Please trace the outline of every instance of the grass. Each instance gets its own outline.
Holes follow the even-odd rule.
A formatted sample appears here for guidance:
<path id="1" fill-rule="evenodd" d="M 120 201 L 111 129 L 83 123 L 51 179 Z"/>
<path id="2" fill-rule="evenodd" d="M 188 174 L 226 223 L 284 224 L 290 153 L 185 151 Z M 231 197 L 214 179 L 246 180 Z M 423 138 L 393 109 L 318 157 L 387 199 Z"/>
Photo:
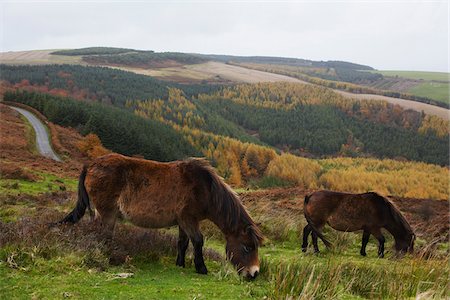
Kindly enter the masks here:
<path id="1" fill-rule="evenodd" d="M 446 72 L 438 72 L 416 71 L 407 71 L 385 70 L 379 71 L 374 69 L 373 73 L 379 73 L 383 75 L 384 76 L 395 76 L 418 80 L 437 81 L 445 81 L 449 82 L 450 80 L 450 74 Z"/>
<path id="2" fill-rule="evenodd" d="M 21 194 L 36 195 L 44 193 L 67 190 L 72 191 L 76 189 L 77 183 L 77 179 L 67 178 L 62 178 L 53 174 L 41 172 L 31 172 L 39 178 L 37 181 L 30 181 L 22 179 L 0 179 L 0 194 L 5 195 L 17 195 Z"/>
<path id="3" fill-rule="evenodd" d="M 449 83 L 437 82 L 423 82 L 412 88 L 407 91 L 418 96 L 426 97 L 437 100 L 444 103 L 450 103 L 449 93 L 450 85 Z"/>
<path id="4" fill-rule="evenodd" d="M 329 230 L 325 233 L 336 247 L 331 250 L 324 249 L 323 243 L 319 245 L 322 252 L 318 255 L 313 254 L 311 246 L 307 253 L 302 253 L 300 247 L 301 232 L 305 221 L 296 211 L 275 211 L 268 206 L 256 203 L 249 208 L 252 215 L 261 226 L 267 238 L 265 245 L 260 249 L 261 275 L 254 281 L 249 282 L 238 277 L 232 266 L 224 260 L 224 242 L 222 234 L 211 222 L 202 222 L 202 231 L 205 236 L 205 256 L 209 275 L 196 275 L 190 246 L 185 269 L 175 266 L 177 229 L 146 230 L 124 223 L 119 224 L 114 240 L 117 249 L 107 252 L 100 228 L 86 218 L 76 225 L 49 229 L 47 224 L 60 218 L 72 208 L 75 196 L 73 192 L 48 193 L 35 195 L 33 190 L 23 189 L 21 195 L 3 194 L 0 205 L 0 293 L 0 299 L 52 299 L 57 298 L 90 299 L 313 299 L 364 299 L 413 298 L 419 295 L 438 298 L 446 297 L 448 275 L 448 244 L 440 244 L 428 260 L 420 256 L 408 256 L 402 259 L 394 258 L 391 248 L 394 240 L 387 235 L 386 259 L 377 259 L 377 242 L 371 239 L 367 248 L 368 257 L 359 256 L 361 234 L 339 233 Z M 39 173 L 44 179 L 40 184 L 45 187 L 45 182 L 55 180 L 54 175 Z M 416 248 L 420 249 L 428 244 L 425 240 L 418 240 Z M 114 257 L 120 257 L 119 264 L 112 262 Z M 67 184 L 72 191 L 75 185 Z"/>
<path id="5" fill-rule="evenodd" d="M 81 57 L 75 57 L 59 55 L 51 55 L 50 53 L 56 50 L 33 50 L 31 51 L 22 51 L 6 52 L 0 53 L 0 63 L 5 64 L 15 64 L 13 65 L 22 64 L 28 64 L 32 65 L 41 64 L 83 64 Z"/>
<path id="6" fill-rule="evenodd" d="M 258 295 L 262 298 L 264 291 L 261 285 L 245 282 L 234 276 L 230 278 L 222 277 L 220 264 L 212 262 L 207 262 L 211 274 L 207 276 L 198 275 L 190 270 L 183 270 L 173 264 L 170 257 L 162 257 L 159 261 L 151 263 L 136 263 L 131 267 L 112 267 L 105 271 L 100 271 L 83 266 L 72 269 L 74 261 L 69 258 L 58 260 L 49 261 L 29 271 L 15 270 L 11 271 L 0 265 L 0 274 L 3 278 L 0 289 L 6 292 L 2 295 L 5 299 L 22 298 L 53 299 L 58 298 L 91 299 L 138 299 L 143 297 L 149 299 L 233 299 L 237 297 L 248 299 Z M 116 274 L 133 273 L 132 277 L 126 278 L 118 278 Z M 50 268 L 57 270 L 49 273 Z M 27 278 L 34 278 L 28 281 Z"/>
<path id="7" fill-rule="evenodd" d="M 33 247 L 4 247 L 0 253 L 0 283 L 1 297 L 7 299 L 33 298 L 114 299 L 138 299 L 144 297 L 148 299 L 265 299 L 360 299 L 412 298 L 421 293 L 428 292 L 439 298 L 445 297 L 445 284 L 449 274 L 445 266 L 448 260 L 422 260 L 409 257 L 402 259 L 377 259 L 374 243 L 369 243 L 367 258 L 360 257 L 353 238 L 349 238 L 351 248 L 342 254 L 332 252 L 325 250 L 319 255 L 301 253 L 298 241 L 270 242 L 260 250 L 262 274 L 257 280 L 250 282 L 240 279 L 228 263 L 207 259 L 206 263 L 210 274 L 205 276 L 196 274 L 193 267 L 192 254 L 188 257 L 186 269 L 174 266 L 175 254 L 168 255 L 161 253 L 142 253 L 133 257 L 129 262 L 119 266 L 108 265 L 104 252 L 84 253 L 73 246 L 64 250 L 54 246 L 46 247 L 44 243 Z M 219 248 L 223 251 L 223 243 L 216 240 L 206 240 L 206 247 Z M 127 278 L 119 278 L 118 274 L 133 274 Z"/>

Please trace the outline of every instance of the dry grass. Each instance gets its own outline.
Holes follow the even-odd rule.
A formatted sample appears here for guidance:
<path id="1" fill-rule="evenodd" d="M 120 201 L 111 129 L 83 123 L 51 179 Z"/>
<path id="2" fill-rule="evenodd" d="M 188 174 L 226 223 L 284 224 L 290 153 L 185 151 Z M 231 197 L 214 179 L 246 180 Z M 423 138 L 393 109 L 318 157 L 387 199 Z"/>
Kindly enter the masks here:
<path id="1" fill-rule="evenodd" d="M 16 179 L 34 182 L 40 178 L 37 175 L 30 172 L 22 168 L 12 164 L 7 164 L 0 162 L 0 178 L 3 179 Z"/>
<path id="2" fill-rule="evenodd" d="M 49 259 L 74 253 L 81 258 L 81 263 L 90 267 L 105 269 L 111 264 L 129 263 L 135 258 L 146 261 L 147 260 L 154 261 L 165 255 L 175 256 L 177 249 L 177 236 L 156 230 L 143 229 L 135 226 L 124 224 L 118 224 L 112 243 L 112 249 L 107 246 L 105 235 L 99 222 L 85 218 L 75 225 L 65 225 L 49 228 L 49 222 L 56 221 L 65 216 L 54 206 L 55 198 L 68 200 L 72 198 L 62 194 L 33 197 L 26 197 L 28 202 L 40 203 L 41 207 L 40 213 L 30 217 L 23 216 L 16 222 L 0 223 L 0 244 L 2 248 L 0 252 L 0 259 L 13 268 L 25 268 L 32 267 L 34 263 L 40 259 Z M 216 261 L 222 261 L 223 257 L 214 250 L 209 249 L 205 251 L 205 256 Z M 19 203 L 24 198 L 17 197 L 12 200 L 10 196 L 9 202 Z"/>
<path id="3" fill-rule="evenodd" d="M 49 55 L 56 50 L 34 50 L 32 51 L 18 51 L 0 52 L 0 63 L 7 64 L 29 64 L 33 65 L 40 64 L 83 64 L 81 57 L 68 56 L 56 55 Z"/>

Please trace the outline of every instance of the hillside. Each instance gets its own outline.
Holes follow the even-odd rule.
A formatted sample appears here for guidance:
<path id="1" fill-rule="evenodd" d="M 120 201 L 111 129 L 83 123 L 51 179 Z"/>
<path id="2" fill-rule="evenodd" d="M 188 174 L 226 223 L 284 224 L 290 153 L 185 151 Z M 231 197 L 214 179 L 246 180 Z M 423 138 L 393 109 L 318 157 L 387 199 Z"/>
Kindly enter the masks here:
<path id="1" fill-rule="evenodd" d="M 343 158 L 321 159 L 304 158 L 281 152 L 265 143 L 277 143 L 267 138 L 264 130 L 253 135 L 234 118 L 246 111 L 256 119 L 248 119 L 258 125 L 261 118 L 267 122 L 276 122 L 278 113 L 285 121 L 278 124 L 287 124 L 285 118 L 293 114 L 300 113 L 296 118 L 301 118 L 305 109 L 310 113 L 316 111 L 317 125 L 329 123 L 329 116 L 344 116 L 346 115 L 330 108 L 325 108 L 320 105 L 304 104 L 298 108 L 293 98 L 293 109 L 279 110 L 274 103 L 271 110 L 262 105 L 239 106 L 239 101 L 219 100 L 212 102 L 222 108 L 230 109 L 231 114 L 218 110 L 216 106 L 211 106 L 205 95 L 192 102 L 183 96 L 180 90 L 169 90 L 169 99 L 140 102 L 130 102 L 127 106 L 135 108 L 135 115 L 123 110 L 102 105 L 84 103 L 75 100 L 40 94 L 23 92 L 5 94 L 5 100 L 12 100 L 32 106 L 52 121 L 58 124 L 75 127 L 85 134 L 92 132 L 98 135 L 105 146 L 117 152 L 129 155 L 141 155 L 148 159 L 163 160 L 179 159 L 193 155 L 202 155 L 210 159 L 227 181 L 235 186 L 252 185 L 261 187 L 279 185 L 286 186 L 295 185 L 307 188 L 325 188 L 360 192 L 370 190 L 377 190 L 392 195 L 415 197 L 448 198 L 447 168 L 421 163 L 363 158 L 347 160 Z M 391 134 L 397 132 L 396 139 L 387 139 L 391 151 L 404 151 L 403 156 L 418 148 L 420 140 L 424 139 L 423 145 L 428 147 L 433 140 L 437 144 L 432 149 L 438 152 L 441 143 L 443 157 L 448 154 L 446 150 L 446 138 L 439 138 L 427 129 L 425 135 L 398 127 L 388 127 L 379 125 L 381 135 L 387 128 L 391 128 Z M 356 135 L 348 137 L 348 131 L 343 131 L 344 139 L 339 150 L 344 155 L 357 155 L 368 141 Z M 330 139 L 305 139 L 309 142 L 316 141 L 318 151 L 332 151 Z M 336 132 L 336 126 L 315 129 L 315 124 L 307 134 L 312 135 L 318 134 L 323 135 L 329 130 L 331 138 Z M 406 141 L 410 138 L 414 139 L 414 144 L 409 144 L 406 150 L 393 148 L 395 141 Z M 269 124 L 268 130 L 280 130 L 272 136 L 289 137 L 289 131 Z M 348 124 L 345 118 L 335 120 L 343 125 Z M 427 150 L 430 158 L 435 159 L 440 156 L 433 155 Z M 366 128 L 376 129 L 378 126 L 368 124 Z M 305 149 L 299 149 L 298 154 L 305 154 Z M 293 149 L 285 148 L 291 152 L 296 153 Z M 270 118 L 270 111 L 275 115 Z M 319 117 L 325 116 L 328 121 Z"/>
<path id="2" fill-rule="evenodd" d="M 383 75 L 382 79 L 370 83 L 369 85 L 378 89 L 391 90 L 402 92 L 407 92 L 422 97 L 428 97 L 444 103 L 449 103 L 450 99 L 449 92 L 449 86 L 450 82 L 449 73 L 439 72 L 427 72 L 405 71 L 375 71 Z"/>
<path id="3" fill-rule="evenodd" d="M 204 85 L 167 85 L 150 77 L 107 68 L 74 66 L 4 66 L 3 78 L 8 81 L 4 88 L 21 89 L 72 97 L 110 104 L 122 108 L 126 105 L 137 112 L 146 115 L 144 104 L 153 110 L 149 117 L 160 121 L 166 119 L 170 120 L 181 126 L 186 126 L 246 141 L 256 142 L 258 136 L 261 142 L 277 148 L 319 157 L 323 155 L 345 155 L 345 145 L 349 142 L 354 144 L 351 155 L 393 158 L 403 157 L 407 159 L 447 165 L 448 161 L 447 140 L 448 128 L 447 122 L 438 118 L 421 114 L 392 105 L 374 102 L 351 101 L 327 89 L 318 86 L 289 83 L 258 84 L 227 87 Z M 173 92 L 176 97 L 171 97 L 168 92 L 179 89 L 183 92 Z M 188 118 L 195 118 L 199 119 L 190 125 Z M 275 125 L 279 118 L 289 121 Z M 330 137 L 324 140 L 321 136 Z M 249 132 L 255 137 L 250 137 Z"/>
<path id="4" fill-rule="evenodd" d="M 191 84 L 225 84 L 246 82 L 250 83 L 279 81 L 300 82 L 304 81 L 337 89 L 343 89 L 349 92 L 359 94 L 355 99 L 361 98 L 363 92 L 366 99 L 371 99 L 370 95 L 382 95 L 387 97 L 382 100 L 395 103 L 405 107 L 447 118 L 448 111 L 435 113 L 433 109 L 429 109 L 424 105 L 418 107 L 396 99 L 405 99 L 441 107 L 449 108 L 448 83 L 448 73 L 446 79 L 437 81 L 428 76 L 424 79 L 419 80 L 401 76 L 412 72 L 396 73 L 395 78 L 386 73 L 376 71 L 372 67 L 343 61 L 316 61 L 294 58 L 251 56 L 210 55 L 168 52 L 156 52 L 149 50 L 137 50 L 124 48 L 90 47 L 78 49 L 51 51 L 43 50 L 37 51 L 0 53 L 0 63 L 9 64 L 78 64 L 82 65 L 105 66 L 154 77 L 163 80 L 176 83 Z"/>
<path id="5" fill-rule="evenodd" d="M 316 299 L 327 299 L 331 297 L 366 298 L 413 297 L 424 294 L 440 298 L 445 296 L 448 258 L 446 245 L 435 242 L 448 239 L 448 201 L 394 197 L 392 198 L 411 223 L 418 237 L 416 243 L 416 255 L 395 259 L 391 250 L 387 250 L 388 259 L 376 259 L 376 244 L 371 241 L 368 247 L 368 258 L 359 256 L 360 237 L 352 234 L 340 234 L 330 231 L 326 233 L 338 247 L 334 251 L 323 250 L 321 255 L 304 254 L 300 252 L 300 233 L 305 223 L 302 214 L 304 195 L 312 191 L 301 187 L 251 191 L 239 190 L 242 200 L 256 221 L 260 223 L 266 238 L 265 245 L 260 249 L 261 275 L 257 280 L 250 282 L 242 280 L 224 259 L 224 243 L 222 235 L 211 222 L 202 222 L 202 230 L 205 236 L 205 258 L 210 273 L 206 276 L 194 274 L 192 252 L 188 253 L 186 269 L 181 269 L 174 264 L 176 253 L 176 231 L 171 229 L 153 230 L 139 228 L 123 223 L 119 224 L 114 241 L 116 249 L 112 254 L 105 249 L 101 230 L 86 218 L 78 225 L 48 229 L 47 223 L 59 219 L 73 207 L 76 197 L 76 179 L 82 166 L 94 153 L 82 150 L 92 143 L 72 129 L 54 125 L 61 147 L 65 149 L 64 164 L 41 157 L 34 153 L 30 129 L 16 112 L 1 104 L 0 132 L 2 137 L 0 164 L 1 169 L 0 226 L 0 288 L 3 297 L 12 298 L 28 296 L 47 298 L 70 297 L 74 298 L 137 297 L 144 295 L 157 295 L 161 298 L 186 297 L 259 299 L 265 297 L 272 299 L 284 298 L 306 292 Z M 368 161 L 357 159 L 325 160 L 328 169 L 349 171 L 353 166 L 358 169 Z M 399 165 L 392 161 L 374 161 L 366 170 L 378 168 L 378 172 L 388 172 Z M 393 174 L 393 178 L 405 176 L 402 180 L 410 176 L 405 169 Z M 417 169 L 425 170 L 428 166 L 419 163 Z M 393 242 L 389 235 L 386 243 L 390 246 Z M 314 289 L 307 283 L 311 280 L 315 282 Z M 426 170 L 427 175 L 436 171 Z M 420 282 L 428 282 L 425 287 Z"/>

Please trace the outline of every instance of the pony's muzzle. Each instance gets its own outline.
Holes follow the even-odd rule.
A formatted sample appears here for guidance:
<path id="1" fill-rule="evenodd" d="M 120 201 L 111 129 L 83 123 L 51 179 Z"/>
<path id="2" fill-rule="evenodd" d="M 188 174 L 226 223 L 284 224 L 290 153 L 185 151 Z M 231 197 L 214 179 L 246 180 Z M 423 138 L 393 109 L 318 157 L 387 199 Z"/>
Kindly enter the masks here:
<path id="1" fill-rule="evenodd" d="M 257 265 L 253 266 L 252 266 L 247 269 L 246 268 L 243 272 L 243 276 L 250 280 L 254 280 L 259 274 L 259 266 L 255 266 Z"/>

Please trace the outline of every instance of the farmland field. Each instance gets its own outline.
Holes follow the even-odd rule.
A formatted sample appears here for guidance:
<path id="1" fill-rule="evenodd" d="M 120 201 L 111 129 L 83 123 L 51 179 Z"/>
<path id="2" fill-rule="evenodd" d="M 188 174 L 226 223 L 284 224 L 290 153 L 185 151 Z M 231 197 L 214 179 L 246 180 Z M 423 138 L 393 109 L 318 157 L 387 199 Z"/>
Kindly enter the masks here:
<path id="1" fill-rule="evenodd" d="M 4 52 L 0 52 L 0 63 L 5 64 L 84 64 L 81 59 L 81 57 L 74 57 L 58 55 L 51 55 L 50 53 L 56 50 L 36 50 L 32 51 L 24 51 Z"/>
<path id="2" fill-rule="evenodd" d="M 426 97 L 438 100 L 445 103 L 450 103 L 449 91 L 450 85 L 449 83 L 440 82 L 436 82 L 424 82 L 417 85 L 409 89 L 408 91 L 413 94 L 419 96 Z"/>
<path id="3" fill-rule="evenodd" d="M 379 73 L 385 76 L 395 76 L 418 80 L 437 81 L 450 81 L 450 74 L 445 72 L 437 72 L 415 71 L 406 71 L 386 70 L 377 70 L 373 71 L 370 71 L 374 73 Z"/>

